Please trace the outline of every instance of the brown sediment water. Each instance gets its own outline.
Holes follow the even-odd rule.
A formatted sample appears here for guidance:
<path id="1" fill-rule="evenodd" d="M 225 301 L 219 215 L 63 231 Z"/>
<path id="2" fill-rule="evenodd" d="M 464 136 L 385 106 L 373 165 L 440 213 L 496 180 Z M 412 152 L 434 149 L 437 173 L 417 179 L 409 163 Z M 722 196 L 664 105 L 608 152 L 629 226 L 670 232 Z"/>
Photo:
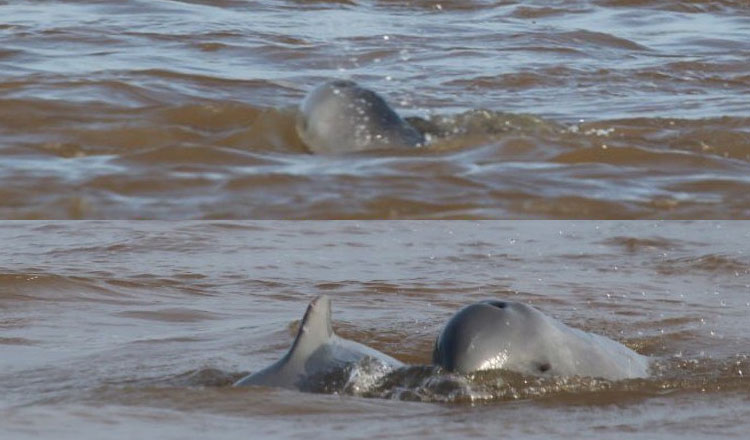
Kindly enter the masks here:
<path id="1" fill-rule="evenodd" d="M 499 432 L 510 437 L 615 438 L 637 434 L 655 438 L 743 437 L 750 428 L 749 342 L 746 319 L 750 310 L 750 225 L 746 222 L 624 222 L 620 221 L 492 222 L 89 222 L 42 222 L 0 222 L 0 437 L 17 439 L 47 437 L 123 439 L 157 434 L 162 438 L 190 438 L 198 433 L 213 438 L 433 438 L 437 436 L 497 438 Z M 347 393 L 315 394 L 258 387 L 232 388 L 232 381 L 269 364 L 285 353 L 309 300 L 324 292 L 332 298 L 336 332 L 414 365 L 429 364 L 433 341 L 445 321 L 463 305 L 493 297 L 531 304 L 569 325 L 615 339 L 654 359 L 650 378 L 618 382 L 584 378 L 544 380 L 511 376 L 475 375 L 469 391 L 430 385 L 431 371 L 418 368 L 363 396 Z"/>
<path id="2" fill-rule="evenodd" d="M 154 218 L 158 219 L 321 218 L 750 218 L 750 8 L 746 1 L 628 1 L 594 0 L 576 2 L 414 1 L 123 1 L 10 1 L 0 2 L 0 218 Z M 307 91 L 329 78 L 347 78 L 380 92 L 403 116 L 427 118 L 440 126 L 442 134 L 425 147 L 407 152 L 383 151 L 333 156 L 311 156 L 294 131 L 296 107 Z"/>

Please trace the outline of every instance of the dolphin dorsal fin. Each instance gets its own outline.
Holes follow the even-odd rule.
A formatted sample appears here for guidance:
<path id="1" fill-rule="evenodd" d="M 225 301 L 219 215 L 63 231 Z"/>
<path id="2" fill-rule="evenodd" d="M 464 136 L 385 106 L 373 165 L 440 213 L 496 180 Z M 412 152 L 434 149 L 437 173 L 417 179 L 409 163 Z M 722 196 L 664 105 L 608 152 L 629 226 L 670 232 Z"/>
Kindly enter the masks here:
<path id="1" fill-rule="evenodd" d="M 306 311 L 299 328 L 297 335 L 289 353 L 293 357 L 307 357 L 320 346 L 326 343 L 335 335 L 331 323 L 331 303 L 330 298 L 326 295 L 320 295 L 311 301 Z"/>

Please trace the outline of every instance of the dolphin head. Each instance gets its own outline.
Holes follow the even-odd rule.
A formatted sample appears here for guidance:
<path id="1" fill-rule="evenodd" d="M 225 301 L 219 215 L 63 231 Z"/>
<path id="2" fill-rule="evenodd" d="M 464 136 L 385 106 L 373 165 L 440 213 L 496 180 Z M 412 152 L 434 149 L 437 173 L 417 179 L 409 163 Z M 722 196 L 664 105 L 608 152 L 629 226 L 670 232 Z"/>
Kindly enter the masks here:
<path id="1" fill-rule="evenodd" d="M 424 136 L 400 117 L 379 94 L 373 91 L 359 86 L 355 82 L 344 80 L 334 80 L 322 84 L 311 91 L 300 104 L 296 122 L 296 129 L 299 136 L 313 153 L 336 153 L 402 146 L 415 146 L 424 142 Z"/>
<path id="2" fill-rule="evenodd" d="M 437 338 L 433 353 L 433 363 L 451 371 L 462 373 L 469 373 L 475 371 L 497 369 L 507 369 L 526 374 L 541 375 L 554 373 L 554 363 L 549 355 L 555 351 L 555 347 L 550 347 L 559 332 L 553 321 L 535 309 L 520 303 L 493 300 L 489 300 L 470 305 L 462 309 L 451 318 Z"/>
<path id="3" fill-rule="evenodd" d="M 433 356 L 433 363 L 451 371 L 466 373 L 483 370 L 502 369 L 535 376 L 576 376 L 597 377 L 614 380 L 649 376 L 649 358 L 641 355 L 620 343 L 605 337 L 570 327 L 530 306 L 519 303 L 491 300 L 469 305 L 458 312 L 451 318 L 436 340 Z"/>

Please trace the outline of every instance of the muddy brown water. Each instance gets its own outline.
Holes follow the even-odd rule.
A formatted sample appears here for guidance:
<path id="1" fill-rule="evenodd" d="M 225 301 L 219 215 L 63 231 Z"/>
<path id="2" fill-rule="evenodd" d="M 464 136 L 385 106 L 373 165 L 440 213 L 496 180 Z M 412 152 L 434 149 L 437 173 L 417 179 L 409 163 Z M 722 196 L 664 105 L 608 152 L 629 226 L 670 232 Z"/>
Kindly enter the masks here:
<path id="1" fill-rule="evenodd" d="M 719 436 L 743 438 L 750 428 L 750 340 L 746 331 L 750 306 L 750 225 L 744 222 L 610 222 L 592 221 L 518 222 L 86 222 L 0 222 L 3 252 L 0 256 L 0 437 L 5 438 L 128 438 L 157 435 L 161 438 L 356 438 L 511 437 L 696 438 Z M 473 378 L 474 389 L 458 394 L 411 377 L 398 378 L 387 388 L 370 395 L 304 393 L 266 388 L 231 388 L 232 380 L 269 364 L 284 353 L 309 300 L 323 292 L 332 297 L 336 331 L 414 365 L 429 363 L 432 344 L 443 323 L 462 306 L 481 299 L 501 298 L 530 303 L 570 325 L 608 336 L 654 358 L 654 372 L 649 379 L 617 382 L 577 379 L 543 381 L 507 376 L 504 385 L 486 374 Z"/>
<path id="2" fill-rule="evenodd" d="M 745 0 L 676 0 L 500 1 L 478 0 L 192 1 L 0 0 L 0 219 L 108 219 L 104 222 L 0 222 L 0 438 L 303 438 L 626 438 L 745 438 L 750 429 L 750 339 L 746 336 L 750 311 L 750 224 L 743 222 L 524 221 L 531 219 L 750 219 L 750 5 Z M 649 379 L 615 382 L 586 378 L 540 380 L 506 373 L 475 374 L 466 388 L 452 386 L 428 366 L 434 338 L 447 319 L 463 305 L 491 297 L 527 302 L 573 326 L 611 337 L 654 359 Z M 372 346 L 414 366 L 365 394 L 333 388 L 328 395 L 229 385 L 284 354 L 308 302 L 321 292 L 332 296 L 335 329 L 343 336 Z M 311 155 L 294 129 L 297 104 L 312 87 L 330 78 L 349 78 L 382 94 L 404 117 L 426 119 L 436 131 L 424 148 L 335 155 Z M 262 219 L 522 219 L 511 222 L 247 222 Z M 170 221 L 130 222 L 115 219 L 157 219 Z"/>
<path id="3" fill-rule="evenodd" d="M 750 218 L 750 7 L 746 1 L 484 1 L 160 1 L 0 1 L 0 218 L 145 218 L 168 219 L 319 218 Z M 425 148 L 408 152 L 386 151 L 330 157 L 309 155 L 293 128 L 296 107 L 306 92 L 320 82 L 332 78 L 350 78 L 383 94 L 403 115 L 437 120 L 445 133 Z"/>

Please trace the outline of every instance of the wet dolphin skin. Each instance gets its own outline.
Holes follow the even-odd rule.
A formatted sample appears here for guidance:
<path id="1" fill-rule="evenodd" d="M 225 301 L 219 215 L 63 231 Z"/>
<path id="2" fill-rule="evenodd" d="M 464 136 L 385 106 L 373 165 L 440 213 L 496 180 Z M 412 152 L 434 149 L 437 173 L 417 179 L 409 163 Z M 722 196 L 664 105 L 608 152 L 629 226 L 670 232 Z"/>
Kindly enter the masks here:
<path id="1" fill-rule="evenodd" d="M 483 370 L 504 369 L 528 375 L 573 376 L 597 377 L 613 380 L 646 377 L 649 373 L 649 359 L 611 339 L 570 327 L 525 304 L 501 301 L 484 301 L 464 307 L 450 319 L 436 340 L 432 362 L 450 371 L 465 373 Z"/>

